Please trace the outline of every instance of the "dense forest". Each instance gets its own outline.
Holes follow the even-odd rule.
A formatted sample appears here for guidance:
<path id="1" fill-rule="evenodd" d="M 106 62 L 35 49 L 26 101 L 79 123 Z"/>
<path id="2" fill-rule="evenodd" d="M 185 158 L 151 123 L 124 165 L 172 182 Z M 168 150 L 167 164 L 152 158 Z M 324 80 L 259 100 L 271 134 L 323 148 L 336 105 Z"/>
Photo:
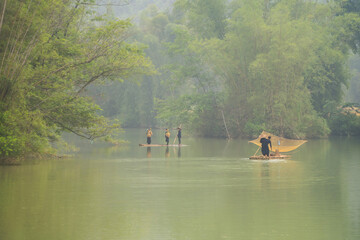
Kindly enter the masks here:
<path id="1" fill-rule="evenodd" d="M 349 106 L 345 101 L 350 102 L 354 112 L 360 101 L 358 52 L 359 36 L 359 3 L 350 1 L 323 2 L 294 0 L 290 1 L 251 1 L 199 0 L 195 1 L 177 0 L 170 10 L 162 11 L 154 4 L 141 12 L 134 39 L 147 45 L 146 53 L 158 69 L 158 75 L 144 77 L 140 86 L 133 83 L 115 84 L 104 90 L 106 97 L 99 101 L 107 117 L 120 119 L 124 127 L 175 126 L 182 124 L 190 131 L 195 134 L 212 137 L 229 137 L 224 126 L 228 126 L 230 137 L 257 135 L 263 128 L 291 138 L 305 138 L 324 137 L 330 134 L 345 135 L 359 135 L 359 123 L 356 114 L 345 112 L 343 106 Z"/>
<path id="2" fill-rule="evenodd" d="M 114 142 L 113 136 L 120 127 L 175 127 L 181 125 L 187 133 L 208 137 L 248 137 L 255 136 L 264 130 L 290 138 L 317 138 L 332 135 L 360 135 L 360 61 L 358 56 L 360 44 L 360 2 L 351 0 L 318 1 L 302 0 L 234 0 L 104 1 L 82 0 L 0 0 L 0 158 L 54 152 L 54 143 L 60 143 L 62 132 L 70 132 L 89 139 L 103 139 Z"/>

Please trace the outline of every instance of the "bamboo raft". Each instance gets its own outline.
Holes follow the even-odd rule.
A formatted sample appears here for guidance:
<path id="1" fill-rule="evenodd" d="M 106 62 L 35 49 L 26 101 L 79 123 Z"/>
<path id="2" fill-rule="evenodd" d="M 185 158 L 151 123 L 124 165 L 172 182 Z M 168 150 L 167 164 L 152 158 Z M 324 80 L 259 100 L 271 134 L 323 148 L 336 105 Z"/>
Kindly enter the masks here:
<path id="1" fill-rule="evenodd" d="M 254 160 L 264 160 L 279 159 L 287 159 L 291 157 L 290 155 L 270 155 L 269 157 L 267 156 L 259 155 L 255 155 L 250 157 L 249 158 L 249 159 Z"/>
<path id="2" fill-rule="evenodd" d="M 178 144 L 168 144 L 170 145 L 162 144 L 139 144 L 140 147 L 165 147 L 163 146 L 168 147 L 179 147 L 186 146 L 188 145 Z"/>

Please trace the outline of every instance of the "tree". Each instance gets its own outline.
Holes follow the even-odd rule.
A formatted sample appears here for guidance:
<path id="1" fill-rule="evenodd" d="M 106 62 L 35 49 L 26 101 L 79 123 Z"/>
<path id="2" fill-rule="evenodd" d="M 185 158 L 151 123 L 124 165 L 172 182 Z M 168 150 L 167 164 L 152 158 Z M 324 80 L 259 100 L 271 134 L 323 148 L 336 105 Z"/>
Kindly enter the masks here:
<path id="1" fill-rule="evenodd" d="M 228 96 L 226 104 L 228 113 L 237 125 L 229 126 L 235 131 L 246 131 L 245 134 L 255 135 L 262 127 L 279 134 L 291 137 L 303 137 L 315 134 L 312 129 L 318 129 L 317 136 L 327 135 L 328 131 L 325 122 L 318 117 L 310 101 L 310 94 L 308 86 L 304 80 L 305 73 L 315 57 L 314 53 L 324 43 L 322 38 L 317 38 L 316 35 L 326 36 L 327 32 L 319 32 L 320 26 L 310 16 L 314 16 L 322 20 L 318 13 L 323 11 L 324 6 L 300 1 L 279 1 L 275 4 L 270 5 L 265 1 L 238 1 L 238 8 L 233 10 L 229 27 L 229 31 L 226 36 L 222 53 L 225 57 L 217 63 L 221 74 L 225 76 Z M 340 84 L 335 86 L 336 90 L 341 91 L 341 78 Z"/>
<path id="2" fill-rule="evenodd" d="M 1 150 L 0 155 L 19 154 L 27 152 L 40 152 L 47 151 L 49 141 L 57 139 L 62 131 L 69 131 L 86 138 L 93 139 L 108 136 L 112 130 L 119 128 L 119 124 L 110 122 L 99 114 L 100 109 L 85 93 L 90 85 L 103 83 L 109 80 L 121 80 L 131 75 L 152 72 L 152 67 L 148 59 L 144 57 L 143 50 L 136 45 L 127 43 L 126 40 L 129 36 L 130 21 L 115 20 L 110 21 L 100 19 L 93 25 L 86 4 L 93 1 L 53 1 L 26 1 L 21 4 L 17 1 L 12 1 L 6 9 L 1 36 L 7 36 L 1 39 L 0 44 L 4 47 L 0 54 L 2 61 L 0 72 L 1 87 L 0 92 L 1 109 L 0 134 L 2 141 L 10 141 L 17 149 L 9 148 Z"/>
<path id="3" fill-rule="evenodd" d="M 360 46 L 360 2 L 355 0 L 337 0 L 341 8 L 338 12 L 339 17 L 335 20 L 335 29 L 342 29 L 342 31 L 337 32 L 338 38 L 339 36 L 339 41 L 348 44 L 354 53 L 358 53 Z"/>
<path id="4" fill-rule="evenodd" d="M 220 39 L 224 38 L 226 30 L 226 0 L 197 0 L 193 1 L 185 0 L 177 0 L 174 5 L 175 7 L 175 11 L 184 11 L 186 14 L 187 12 L 185 21 L 187 26 L 200 36 L 207 39 L 215 37 Z"/>

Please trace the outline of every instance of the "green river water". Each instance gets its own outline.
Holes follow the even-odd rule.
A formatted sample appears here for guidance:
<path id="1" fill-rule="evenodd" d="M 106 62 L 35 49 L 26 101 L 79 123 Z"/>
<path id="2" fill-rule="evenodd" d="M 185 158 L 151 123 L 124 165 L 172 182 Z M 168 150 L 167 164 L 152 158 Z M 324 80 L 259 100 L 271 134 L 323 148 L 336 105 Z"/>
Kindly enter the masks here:
<path id="1" fill-rule="evenodd" d="M 350 138 L 337 138 L 322 140 L 311 140 L 294 152 L 290 160 L 253 161 L 248 159 L 258 148 L 244 140 L 234 140 L 190 138 L 183 131 L 183 147 L 139 147 L 138 143 L 145 143 L 145 131 L 127 130 L 123 137 L 131 142 L 125 147 L 113 147 L 103 143 L 92 143 L 85 141 L 71 140 L 82 149 L 70 158 L 31 161 L 18 166 L 0 166 L 0 240 L 219 240 L 223 239 L 242 240 L 360 240 L 360 139 Z M 164 143 L 163 131 L 154 131 L 153 143 Z"/>

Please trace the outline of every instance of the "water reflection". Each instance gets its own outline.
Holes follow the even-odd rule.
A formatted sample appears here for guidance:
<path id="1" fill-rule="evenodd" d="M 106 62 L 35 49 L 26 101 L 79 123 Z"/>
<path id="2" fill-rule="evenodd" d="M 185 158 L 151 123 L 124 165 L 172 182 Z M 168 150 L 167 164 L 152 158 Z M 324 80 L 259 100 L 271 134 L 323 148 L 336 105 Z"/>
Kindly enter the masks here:
<path id="1" fill-rule="evenodd" d="M 147 153 L 146 154 L 147 158 L 151 158 L 151 147 L 147 147 Z"/>
<path id="2" fill-rule="evenodd" d="M 262 163 L 260 168 L 261 168 L 260 172 L 261 180 L 261 187 L 264 188 L 270 188 L 270 170 L 269 161 L 266 161 Z"/>
<path id="3" fill-rule="evenodd" d="M 169 148 L 167 145 L 165 152 L 165 158 L 169 158 L 170 156 Z"/>
<path id="4" fill-rule="evenodd" d="M 155 157 L 153 156 L 158 157 L 159 152 L 163 152 L 164 153 L 164 157 L 167 158 L 176 157 L 181 158 L 181 147 L 172 147 L 166 146 L 165 151 L 163 147 L 155 148 L 152 155 L 152 149 L 151 147 L 147 147 L 146 150 L 146 157 L 148 158 Z M 173 150 L 170 150 L 171 149 Z"/>

